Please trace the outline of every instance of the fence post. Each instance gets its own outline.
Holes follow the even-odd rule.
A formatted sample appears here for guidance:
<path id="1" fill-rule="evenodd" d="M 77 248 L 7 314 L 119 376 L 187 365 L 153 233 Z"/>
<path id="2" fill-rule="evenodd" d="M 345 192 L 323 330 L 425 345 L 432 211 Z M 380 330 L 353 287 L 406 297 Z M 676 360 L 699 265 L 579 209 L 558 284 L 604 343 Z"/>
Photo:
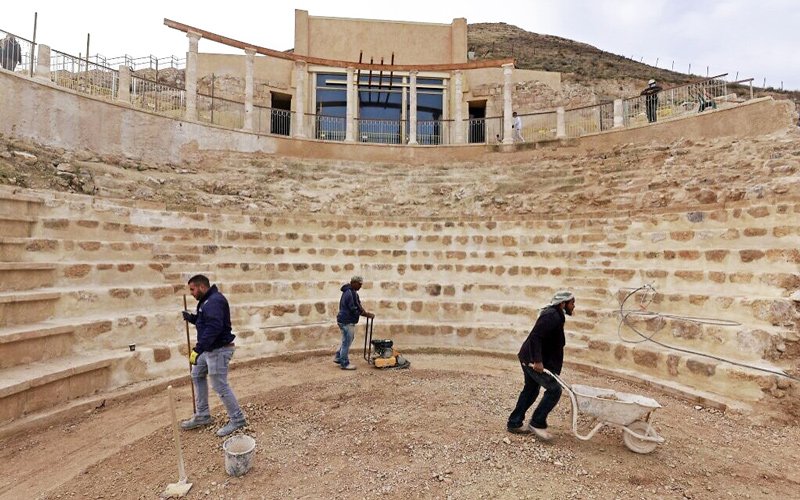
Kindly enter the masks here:
<path id="1" fill-rule="evenodd" d="M 247 48 L 245 51 L 245 92 L 244 115 L 244 129 L 248 131 L 253 131 L 253 115 L 254 107 L 253 103 L 254 91 L 254 60 L 256 51 L 252 48 Z"/>
<path id="2" fill-rule="evenodd" d="M 123 102 L 130 103 L 131 72 L 129 67 L 124 65 L 120 65 L 118 69 L 119 79 L 119 87 L 117 95 L 117 100 Z"/>
<path id="3" fill-rule="evenodd" d="M 418 144 L 417 135 L 417 70 L 413 70 L 409 72 L 410 83 L 409 92 L 410 99 L 409 108 L 410 113 L 409 116 L 409 137 L 408 144 L 413 145 Z"/>
<path id="4" fill-rule="evenodd" d="M 189 40 L 189 50 L 187 53 L 185 73 L 186 105 L 186 114 L 185 119 L 197 122 L 197 67 L 198 45 L 201 35 L 195 32 L 189 31 L 186 36 Z"/>
<path id="5" fill-rule="evenodd" d="M 503 88 L 503 144 L 513 144 L 512 127 L 512 84 L 513 64 L 502 64 L 504 81 Z"/>
<path id="6" fill-rule="evenodd" d="M 294 121 L 295 127 L 294 137 L 299 138 L 305 138 L 306 134 L 304 128 L 305 113 L 304 109 L 306 97 L 306 65 L 305 61 L 295 61 L 295 82 L 296 86 L 295 99 L 295 117 Z"/>
<path id="7" fill-rule="evenodd" d="M 37 49 L 38 51 L 36 68 L 35 69 L 35 78 L 49 81 L 51 77 L 50 75 L 51 53 L 49 45 L 39 44 Z"/>
<path id="8" fill-rule="evenodd" d="M 565 110 L 564 107 L 558 107 L 556 111 L 556 116 L 557 120 L 556 127 L 556 138 L 561 139 L 566 138 Z"/>
<path id="9" fill-rule="evenodd" d="M 455 106 L 454 113 L 454 126 L 456 127 L 455 134 L 455 144 L 464 144 L 463 115 L 462 107 L 463 105 L 463 95 L 462 70 L 454 70 L 454 102 Z"/>
<path id="10" fill-rule="evenodd" d="M 346 89 L 346 106 L 345 129 L 345 142 L 354 142 L 354 120 L 356 99 L 357 97 L 354 92 L 355 83 L 354 85 L 355 68 L 351 66 L 346 68 L 346 76 L 347 80 Z"/>
<path id="11" fill-rule="evenodd" d="M 614 118 L 614 123 L 613 128 L 620 128 L 624 127 L 623 104 L 623 99 L 615 99 L 613 104 Z"/>

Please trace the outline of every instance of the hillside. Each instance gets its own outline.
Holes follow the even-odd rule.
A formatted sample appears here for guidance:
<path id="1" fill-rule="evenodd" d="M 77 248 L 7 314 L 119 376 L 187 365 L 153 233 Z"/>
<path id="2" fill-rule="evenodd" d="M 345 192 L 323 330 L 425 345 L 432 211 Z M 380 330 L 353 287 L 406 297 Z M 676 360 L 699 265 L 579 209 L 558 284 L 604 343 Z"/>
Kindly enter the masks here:
<path id="1" fill-rule="evenodd" d="M 533 33 L 507 23 L 476 23 L 468 25 L 468 49 L 475 52 L 476 59 L 494 59 L 514 57 L 518 68 L 561 72 L 564 81 L 593 87 L 603 80 L 626 81 L 634 83 L 637 88 L 653 77 L 668 86 L 679 85 L 699 80 L 699 77 L 654 67 L 625 57 L 607 52 L 590 45 L 555 36 Z M 769 88 L 765 91 L 757 91 L 758 96 L 772 96 L 777 99 L 792 99 L 800 110 L 800 91 L 781 91 Z M 746 89 L 743 87 L 731 89 L 736 92 L 742 92 Z M 745 79 L 749 75 L 740 75 Z"/>

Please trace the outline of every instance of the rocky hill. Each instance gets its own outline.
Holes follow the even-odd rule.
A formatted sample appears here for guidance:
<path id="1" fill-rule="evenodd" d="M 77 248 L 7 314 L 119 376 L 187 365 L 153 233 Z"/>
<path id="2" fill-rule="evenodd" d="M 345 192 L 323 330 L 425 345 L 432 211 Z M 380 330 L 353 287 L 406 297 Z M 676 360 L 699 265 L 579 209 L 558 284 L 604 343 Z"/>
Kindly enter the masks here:
<path id="1" fill-rule="evenodd" d="M 648 79 L 654 78 L 669 86 L 697 81 L 699 77 L 654 67 L 622 56 L 606 52 L 594 46 L 555 36 L 533 33 L 507 23 L 476 23 L 468 25 L 468 49 L 474 52 L 477 59 L 495 59 L 513 57 L 518 68 L 561 72 L 564 82 L 578 84 L 597 89 L 609 89 L 609 85 L 603 85 L 604 81 L 623 83 L 615 86 L 618 92 L 642 87 Z M 758 96 L 770 95 L 777 99 L 792 99 L 800 109 L 800 91 L 781 91 L 770 88 L 756 91 Z M 744 92 L 745 88 L 733 88 L 734 92 Z"/>

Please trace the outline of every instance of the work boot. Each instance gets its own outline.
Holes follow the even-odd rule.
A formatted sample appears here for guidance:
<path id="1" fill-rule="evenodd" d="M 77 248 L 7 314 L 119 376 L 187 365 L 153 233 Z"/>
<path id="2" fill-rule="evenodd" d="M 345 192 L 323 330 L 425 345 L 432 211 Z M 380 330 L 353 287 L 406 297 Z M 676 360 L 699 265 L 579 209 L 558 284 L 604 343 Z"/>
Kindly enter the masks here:
<path id="1" fill-rule="evenodd" d="M 216 436 L 223 437 L 228 436 L 238 429 L 245 427 L 247 424 L 245 420 L 242 420 L 238 422 L 230 421 L 216 432 Z"/>
<path id="2" fill-rule="evenodd" d="M 507 428 L 508 432 L 516 434 L 527 434 L 532 432 L 529 427 L 529 426 L 524 424 L 517 427 L 513 427 L 509 426 Z"/>
<path id="3" fill-rule="evenodd" d="M 537 437 L 544 441 L 549 441 L 553 439 L 552 434 L 545 429 L 533 427 L 534 426 L 530 425 L 529 426 L 530 431 L 534 433 Z"/>
<path id="4" fill-rule="evenodd" d="M 209 425 L 214 422 L 210 416 L 201 416 L 193 415 L 191 419 L 185 420 L 180 423 L 180 427 L 184 430 L 189 430 Z"/>

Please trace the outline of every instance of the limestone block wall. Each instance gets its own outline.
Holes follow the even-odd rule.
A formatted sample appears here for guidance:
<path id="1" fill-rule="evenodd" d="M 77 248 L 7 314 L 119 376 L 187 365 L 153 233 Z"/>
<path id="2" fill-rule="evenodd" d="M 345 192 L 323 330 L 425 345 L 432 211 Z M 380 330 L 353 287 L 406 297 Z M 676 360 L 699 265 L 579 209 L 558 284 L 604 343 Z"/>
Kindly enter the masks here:
<path id="1" fill-rule="evenodd" d="M 185 330 L 180 315 L 187 277 L 198 272 L 206 273 L 230 299 L 240 360 L 275 353 L 327 349 L 332 352 L 339 336 L 335 323 L 340 286 L 356 273 L 367 279 L 361 294 L 366 307 L 377 314 L 375 336 L 392 338 L 403 348 L 477 349 L 514 355 L 548 298 L 558 289 L 569 288 L 577 295 L 576 315 L 568 320 L 568 358 L 573 362 L 631 374 L 722 404 L 758 405 L 778 411 L 796 411 L 797 383 L 760 371 L 648 343 L 629 344 L 617 335 L 619 300 L 630 290 L 648 282 L 658 289 L 646 308 L 673 315 L 720 318 L 741 323 L 733 327 L 688 323 L 665 317 L 639 320 L 639 327 L 657 340 L 682 349 L 776 370 L 797 370 L 800 310 L 792 295 L 798 286 L 800 200 L 772 203 L 744 200 L 740 204 L 630 216 L 625 213 L 589 214 L 552 220 L 532 217 L 497 220 L 424 219 L 412 220 L 308 217 L 302 216 L 266 217 L 255 214 L 174 212 L 99 199 L 48 193 L 4 192 L 0 197 L 0 314 L 0 423 L 92 393 L 186 370 Z"/>

